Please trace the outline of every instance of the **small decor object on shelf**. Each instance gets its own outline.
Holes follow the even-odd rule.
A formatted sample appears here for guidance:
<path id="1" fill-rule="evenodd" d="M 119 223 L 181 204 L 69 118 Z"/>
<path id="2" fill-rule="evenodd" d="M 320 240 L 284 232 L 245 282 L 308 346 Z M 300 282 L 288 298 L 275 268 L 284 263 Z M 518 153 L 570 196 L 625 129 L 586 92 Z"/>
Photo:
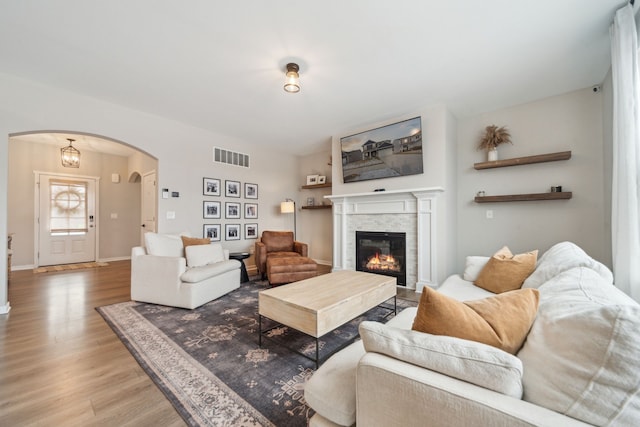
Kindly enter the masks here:
<path id="1" fill-rule="evenodd" d="M 313 197 L 308 197 L 307 200 L 307 206 L 313 206 L 315 205 L 315 201 Z"/>
<path id="2" fill-rule="evenodd" d="M 319 176 L 318 179 L 317 184 L 325 184 L 326 182 L 326 176 Z"/>
<path id="3" fill-rule="evenodd" d="M 319 176 L 317 175 L 307 175 L 306 179 L 307 183 L 306 185 L 314 185 L 318 184 L 318 180 Z"/>
<path id="4" fill-rule="evenodd" d="M 485 132 L 479 143 L 478 149 L 487 150 L 487 161 L 498 161 L 497 147 L 502 144 L 507 143 L 512 144 L 510 133 L 505 126 L 499 127 L 495 125 L 490 125 L 485 128 Z"/>

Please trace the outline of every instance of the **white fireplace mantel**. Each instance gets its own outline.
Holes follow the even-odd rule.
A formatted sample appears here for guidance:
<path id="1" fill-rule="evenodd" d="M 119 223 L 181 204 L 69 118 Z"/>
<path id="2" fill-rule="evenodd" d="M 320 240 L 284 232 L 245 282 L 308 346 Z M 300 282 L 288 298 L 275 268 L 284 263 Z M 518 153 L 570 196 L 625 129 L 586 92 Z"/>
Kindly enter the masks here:
<path id="1" fill-rule="evenodd" d="M 407 218 L 408 237 L 413 236 L 414 241 L 407 240 L 407 248 L 415 248 L 415 253 L 407 253 L 407 270 L 415 272 L 407 277 L 407 288 L 414 288 L 421 293 L 423 286 L 437 286 L 436 263 L 437 252 L 436 247 L 436 198 L 445 190 L 440 187 L 422 188 L 324 196 L 333 202 L 333 270 L 355 269 L 354 263 L 355 255 L 353 248 L 354 236 L 351 229 L 359 229 L 359 223 L 375 223 L 377 218 L 382 215 L 387 215 L 394 220 L 388 227 L 395 227 L 394 229 L 376 230 L 369 231 L 401 231 L 403 218 Z"/>

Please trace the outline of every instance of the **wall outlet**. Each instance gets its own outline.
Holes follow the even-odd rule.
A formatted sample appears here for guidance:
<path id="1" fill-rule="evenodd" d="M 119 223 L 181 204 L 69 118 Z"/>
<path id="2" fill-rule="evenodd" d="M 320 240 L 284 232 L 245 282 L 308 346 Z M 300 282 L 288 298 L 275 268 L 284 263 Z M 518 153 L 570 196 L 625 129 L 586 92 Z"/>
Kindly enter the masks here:
<path id="1" fill-rule="evenodd" d="M 494 214 L 493 210 L 486 210 L 486 218 L 488 219 L 492 219 L 494 218 Z"/>
<path id="2" fill-rule="evenodd" d="M 118 218 L 118 214 L 116 213 L 111 213 L 110 216 L 111 219 L 116 219 Z"/>
<path id="3" fill-rule="evenodd" d="M 175 211 L 167 211 L 166 216 L 167 219 L 175 219 L 176 215 L 175 216 Z"/>

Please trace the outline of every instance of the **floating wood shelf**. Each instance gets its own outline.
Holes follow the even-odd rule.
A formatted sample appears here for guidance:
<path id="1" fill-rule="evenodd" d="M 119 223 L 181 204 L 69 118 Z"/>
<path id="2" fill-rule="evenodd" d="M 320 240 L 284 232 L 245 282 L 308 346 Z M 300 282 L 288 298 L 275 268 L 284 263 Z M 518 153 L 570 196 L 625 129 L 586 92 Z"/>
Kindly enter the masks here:
<path id="1" fill-rule="evenodd" d="M 332 205 L 328 204 L 330 205 L 320 205 L 306 206 L 302 206 L 301 209 L 331 209 Z"/>
<path id="2" fill-rule="evenodd" d="M 482 196 L 475 197 L 474 201 L 477 203 L 512 202 L 519 201 L 533 201 L 556 200 L 572 199 L 572 192 L 550 192 L 548 193 L 518 194 L 510 195 Z"/>
<path id="3" fill-rule="evenodd" d="M 312 189 L 325 188 L 329 188 L 332 186 L 331 182 L 327 182 L 322 184 L 304 185 L 301 187 L 304 189 Z"/>
<path id="4" fill-rule="evenodd" d="M 528 164 L 567 160 L 571 158 L 571 151 L 560 152 L 538 155 L 514 158 L 501 160 L 476 163 L 473 165 L 476 170 L 514 166 Z"/>

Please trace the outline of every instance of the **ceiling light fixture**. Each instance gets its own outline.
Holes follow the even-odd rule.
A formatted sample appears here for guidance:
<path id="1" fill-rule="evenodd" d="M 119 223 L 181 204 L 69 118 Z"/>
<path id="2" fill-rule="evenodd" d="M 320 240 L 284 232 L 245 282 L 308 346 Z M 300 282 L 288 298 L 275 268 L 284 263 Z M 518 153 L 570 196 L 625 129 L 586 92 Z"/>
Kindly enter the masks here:
<path id="1" fill-rule="evenodd" d="M 75 168 L 79 168 L 80 156 L 80 151 L 73 147 L 72 144 L 75 140 L 70 138 L 66 138 L 69 142 L 69 146 L 61 148 L 61 159 L 63 167 Z"/>
<path id="2" fill-rule="evenodd" d="M 291 93 L 296 93 L 300 91 L 299 74 L 299 68 L 298 64 L 292 63 L 288 63 L 286 66 L 286 77 L 284 87 L 284 91 Z"/>

